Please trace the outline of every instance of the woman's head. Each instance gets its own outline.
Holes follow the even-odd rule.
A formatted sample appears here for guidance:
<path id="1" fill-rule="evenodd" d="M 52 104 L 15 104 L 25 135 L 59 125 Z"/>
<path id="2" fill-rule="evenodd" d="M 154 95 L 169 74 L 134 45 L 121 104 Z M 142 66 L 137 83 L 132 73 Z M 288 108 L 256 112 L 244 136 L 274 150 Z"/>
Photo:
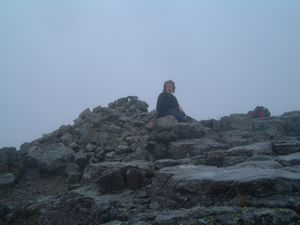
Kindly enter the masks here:
<path id="1" fill-rule="evenodd" d="M 170 94 L 175 92 L 175 85 L 174 81 L 170 80 L 166 81 L 164 84 L 163 91 L 169 93 L 170 93 Z"/>

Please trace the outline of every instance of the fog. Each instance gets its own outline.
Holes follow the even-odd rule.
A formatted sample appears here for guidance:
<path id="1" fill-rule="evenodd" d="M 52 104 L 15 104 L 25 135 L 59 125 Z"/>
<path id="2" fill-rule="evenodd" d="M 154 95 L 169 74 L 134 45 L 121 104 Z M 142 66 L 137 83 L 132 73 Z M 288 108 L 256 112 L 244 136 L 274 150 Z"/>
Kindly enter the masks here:
<path id="1" fill-rule="evenodd" d="M 133 95 L 149 104 L 149 111 L 155 109 L 157 97 L 162 90 L 163 82 L 169 79 L 174 80 L 177 88 L 175 94 L 180 104 L 187 114 L 198 120 L 213 118 L 217 119 L 232 113 L 246 113 L 259 105 L 267 107 L 273 115 L 280 115 L 286 111 L 300 110 L 300 43 L 300 1 L 294 0 L 279 1 L 275 0 L 228 1 L 208 0 L 163 1 L 121 0 L 56 1 L 52 0 L 38 1 L 30 0 L 22 1 L 1 0 L 0 5 L 0 138 L 0 147 L 9 146 L 19 147 L 25 141 L 29 142 L 56 129 L 63 124 L 73 124 L 73 120 L 86 108 L 92 109 L 99 105 L 104 106 L 119 98 Z"/>

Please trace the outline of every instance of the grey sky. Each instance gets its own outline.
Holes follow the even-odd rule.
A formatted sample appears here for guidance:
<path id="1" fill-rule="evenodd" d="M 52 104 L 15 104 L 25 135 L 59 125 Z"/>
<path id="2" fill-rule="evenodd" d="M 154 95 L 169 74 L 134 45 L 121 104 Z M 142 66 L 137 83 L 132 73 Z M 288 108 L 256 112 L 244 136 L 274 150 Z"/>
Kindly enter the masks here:
<path id="1" fill-rule="evenodd" d="M 102 0 L 75 1 L 33 0 L 22 1 L 0 0 L 0 101 L 1 108 L 0 125 L 0 146 L 16 146 L 39 137 L 44 133 L 50 132 L 64 124 L 71 124 L 81 111 L 88 107 L 92 109 L 99 105 L 105 106 L 116 99 L 130 95 L 135 95 L 149 104 L 149 111 L 155 108 L 157 97 L 165 80 L 173 79 L 177 85 L 176 96 L 186 113 L 197 119 L 219 118 L 232 113 L 245 113 L 259 105 L 267 106 L 273 115 L 279 115 L 287 111 L 300 110 L 300 43 L 300 0 L 254 0 L 248 1 L 186 0 L 182 1 Z"/>

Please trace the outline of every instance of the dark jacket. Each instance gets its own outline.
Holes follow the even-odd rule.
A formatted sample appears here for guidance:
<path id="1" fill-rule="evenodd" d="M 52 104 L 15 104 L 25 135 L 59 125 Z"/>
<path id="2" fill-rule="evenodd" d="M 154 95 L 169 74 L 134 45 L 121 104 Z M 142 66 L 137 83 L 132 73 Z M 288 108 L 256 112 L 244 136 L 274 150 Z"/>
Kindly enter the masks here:
<path id="1" fill-rule="evenodd" d="M 177 100 L 175 96 L 171 94 L 165 93 L 167 92 L 162 92 L 159 96 L 157 102 L 157 104 L 156 109 L 158 114 L 157 117 L 161 117 L 166 115 L 166 111 L 167 112 L 171 109 L 178 109 L 179 105 Z"/>

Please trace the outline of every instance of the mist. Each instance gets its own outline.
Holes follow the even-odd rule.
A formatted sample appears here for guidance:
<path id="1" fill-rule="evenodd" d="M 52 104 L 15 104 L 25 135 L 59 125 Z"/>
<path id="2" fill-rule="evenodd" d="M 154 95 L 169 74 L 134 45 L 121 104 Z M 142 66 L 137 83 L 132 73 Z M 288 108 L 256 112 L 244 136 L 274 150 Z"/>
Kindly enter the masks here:
<path id="1" fill-rule="evenodd" d="M 218 119 L 232 113 L 246 113 L 259 105 L 267 107 L 273 115 L 280 115 L 286 111 L 300 110 L 299 98 L 300 94 L 300 2 L 292 0 L 282 1 L 271 0 L 261 1 L 223 1 L 219 0 L 209 1 L 141 1 L 137 0 L 121 1 L 112 0 L 108 1 L 14 1 L 2 0 L 0 4 L 0 94 L 1 115 L 0 120 L 0 147 L 9 146 L 19 147 L 22 143 L 31 141 L 56 129 L 63 124 L 73 124 L 73 120 L 86 108 L 92 109 L 99 105 L 104 106 L 119 98 L 133 95 L 149 104 L 149 111 L 155 109 L 158 95 L 162 90 L 164 81 L 171 79 L 176 83 L 176 96 L 181 106 L 187 114 L 198 120 L 207 119 Z"/>

